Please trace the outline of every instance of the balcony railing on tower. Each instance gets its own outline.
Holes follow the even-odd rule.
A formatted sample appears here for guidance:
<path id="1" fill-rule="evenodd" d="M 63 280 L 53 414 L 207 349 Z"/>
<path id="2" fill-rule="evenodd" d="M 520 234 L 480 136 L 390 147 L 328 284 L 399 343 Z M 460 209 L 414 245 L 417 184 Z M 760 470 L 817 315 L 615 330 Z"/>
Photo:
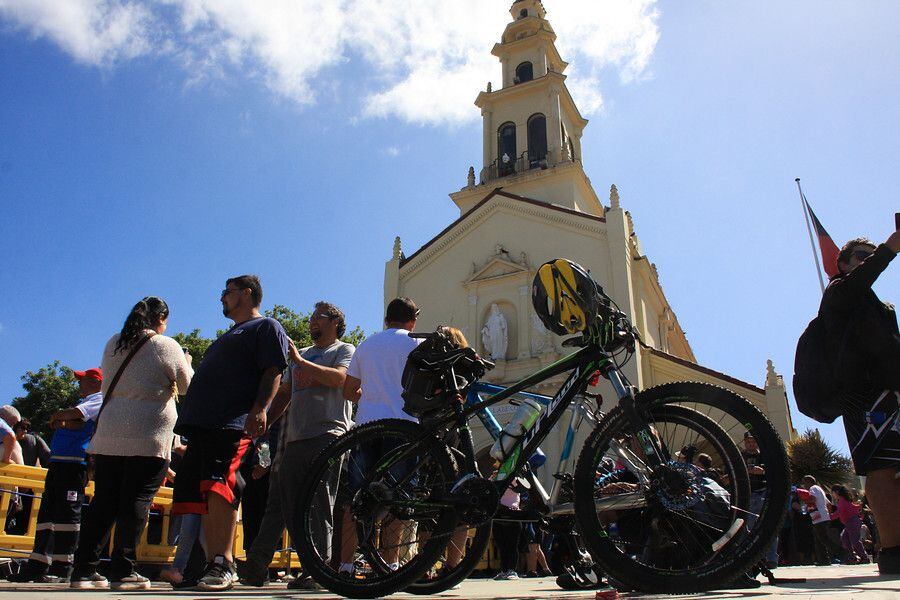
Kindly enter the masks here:
<path id="1" fill-rule="evenodd" d="M 524 172 L 533 169 L 544 169 L 548 168 L 547 154 L 539 157 L 530 158 L 528 152 L 524 151 L 522 154 L 515 158 L 505 155 L 496 159 L 491 163 L 482 169 L 480 176 L 481 184 L 498 178 Z"/>

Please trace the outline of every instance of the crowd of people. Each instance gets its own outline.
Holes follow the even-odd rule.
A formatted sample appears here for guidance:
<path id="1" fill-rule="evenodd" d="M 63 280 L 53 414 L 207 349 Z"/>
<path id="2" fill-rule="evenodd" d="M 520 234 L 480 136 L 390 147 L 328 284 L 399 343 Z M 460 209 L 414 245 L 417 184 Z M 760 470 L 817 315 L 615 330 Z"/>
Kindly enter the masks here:
<path id="1" fill-rule="evenodd" d="M 414 330 L 420 310 L 410 298 L 394 298 L 385 309 L 384 328 L 355 347 L 340 340 L 346 329 L 344 312 L 330 302 L 317 302 L 308 322 L 312 346 L 297 349 L 277 320 L 261 315 L 262 285 L 255 275 L 229 278 L 220 295 L 223 314 L 235 324 L 214 341 L 195 370 L 191 355 L 166 333 L 170 309 L 160 297 L 145 297 L 132 308 L 121 329 L 105 344 L 100 367 L 75 372 L 82 402 L 52 415 L 50 444 L 29 432 L 29 424 L 12 406 L 1 407 L 2 461 L 45 466 L 47 471 L 32 555 L 11 580 L 47 582 L 68 581 L 72 588 L 134 590 L 150 588 L 150 581 L 136 570 L 136 552 L 154 495 L 165 480 L 173 485 L 172 536 L 178 547 L 174 563 L 159 575 L 174 587 L 224 592 L 239 579 L 250 585 L 264 585 L 284 531 L 294 529 L 292 511 L 302 477 L 319 451 L 354 425 L 384 418 L 413 419 L 403 411 L 401 379 L 407 356 L 419 341 L 406 335 Z M 861 365 L 888 373 L 887 378 L 871 378 L 875 407 L 862 405 L 858 394 L 846 420 L 855 469 L 868 477 L 866 500 L 841 485 L 826 491 L 807 475 L 793 493 L 784 530 L 766 558 L 770 565 L 868 561 L 876 553 L 882 573 L 900 573 L 900 529 L 896 517 L 900 493 L 900 431 L 897 426 L 898 346 L 896 317 L 871 293 L 871 284 L 900 248 L 900 231 L 878 248 L 865 239 L 852 240 L 840 254 L 841 271 L 822 301 L 836 312 L 866 303 L 874 317 L 859 321 L 886 340 L 880 351 L 893 353 L 884 360 L 866 362 L 863 349 L 857 357 Z M 552 561 L 550 541 L 518 525 L 506 532 L 501 523 L 501 579 L 512 579 L 520 572 L 544 574 Z M 754 463 L 754 438 L 749 434 L 742 442 L 752 488 L 765 476 L 765 465 Z M 246 560 L 236 565 L 232 551 L 239 505 L 242 501 Z M 316 521 L 322 540 L 332 540 L 334 511 L 324 511 Z M 340 570 L 352 576 L 354 543 L 341 543 Z M 502 498 L 503 510 L 519 510 L 522 491 L 512 486 Z M 324 506 L 335 506 L 338 482 L 319 487 Z M 706 455 L 686 456 L 687 448 L 680 453 L 713 476 L 715 471 Z M 105 574 L 97 569 L 114 527 L 115 532 Z M 355 464 L 373 464 L 382 449 L 372 447 Z M 351 518 L 341 518 L 345 539 L 356 539 Z M 89 472 L 95 484 L 92 499 L 82 511 Z M 293 587 L 316 589 L 315 581 L 298 579 Z M 875 409 L 882 417 L 878 428 L 871 426 Z M 27 519 L 6 526 L 21 528 Z M 385 539 L 401 533 L 384 531 Z"/>

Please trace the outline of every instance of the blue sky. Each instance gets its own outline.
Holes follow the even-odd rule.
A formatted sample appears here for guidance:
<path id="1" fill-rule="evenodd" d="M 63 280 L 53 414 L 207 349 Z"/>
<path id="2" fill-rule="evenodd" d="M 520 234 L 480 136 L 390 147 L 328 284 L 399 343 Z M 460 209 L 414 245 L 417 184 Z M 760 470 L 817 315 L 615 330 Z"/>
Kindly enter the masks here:
<path id="1" fill-rule="evenodd" d="M 508 19 L 509 2 L 408 3 L 371 0 L 273 2 L 261 13 L 256 3 L 173 0 L 145 4 L 115 0 L 0 0 L 0 196 L 5 216 L 0 226 L 5 293 L 0 294 L 0 402 L 21 394 L 19 376 L 57 359 L 77 369 L 97 365 L 104 341 L 119 328 L 130 306 L 143 295 L 156 293 L 170 302 L 170 332 L 201 328 L 207 336 L 226 325 L 217 298 L 227 276 L 249 271 L 262 276 L 267 307 L 278 302 L 304 311 L 323 298 L 344 307 L 351 323 L 371 332 L 380 327 L 383 268 L 396 234 L 412 252 L 458 215 L 446 194 L 463 186 L 469 165 L 480 168 L 481 125 L 473 100 L 489 79 L 497 86 L 501 69 L 489 52 Z M 816 310 L 820 294 L 794 181 L 798 176 L 822 222 L 838 243 L 862 233 L 883 242 L 900 207 L 892 179 L 900 144 L 900 40 L 892 28 L 900 19 L 900 5 L 893 2 L 584 2 L 547 0 L 548 17 L 555 28 L 576 100 L 591 121 L 583 138 L 584 167 L 602 198 L 614 182 L 700 362 L 761 386 L 768 357 L 789 382 L 796 339 Z M 897 264 L 875 286 L 882 299 L 900 301 Z M 834 444 L 847 447 L 837 424 L 822 428 Z M 798 430 L 811 424 L 794 411 Z"/>

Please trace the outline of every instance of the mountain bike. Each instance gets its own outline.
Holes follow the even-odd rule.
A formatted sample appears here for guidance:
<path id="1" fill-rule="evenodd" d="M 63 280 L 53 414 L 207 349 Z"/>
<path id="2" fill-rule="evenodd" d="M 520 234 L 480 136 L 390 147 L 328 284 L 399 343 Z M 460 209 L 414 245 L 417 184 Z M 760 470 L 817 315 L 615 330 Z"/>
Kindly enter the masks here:
<path id="1" fill-rule="evenodd" d="M 469 407 L 456 400 L 492 365 L 469 348 L 450 349 L 421 362 L 424 369 L 444 382 L 435 411 L 421 424 L 401 419 L 387 419 L 360 425 L 334 441 L 313 461 L 295 509 L 298 555 L 312 577 L 331 591 L 347 597 L 372 598 L 395 593 L 420 580 L 441 557 L 461 527 L 478 532 L 487 529 L 512 481 L 528 472 L 528 461 L 576 398 L 606 378 L 618 401 L 609 407 L 583 445 L 573 476 L 574 500 L 568 509 L 574 511 L 579 531 L 594 560 L 604 572 L 629 589 L 655 593 L 692 593 L 721 587 L 756 564 L 781 525 L 789 492 L 789 473 L 784 444 L 770 422 L 755 406 L 734 392 L 709 384 L 693 382 L 668 383 L 637 392 L 622 371 L 641 339 L 623 314 L 597 284 L 602 310 L 579 335 L 562 343 L 578 350 L 501 391 Z M 486 478 L 462 448 L 473 447 L 467 420 L 478 412 L 563 373 L 569 374 L 530 428 L 523 432 L 506 452 L 493 479 Z M 760 510 L 750 513 L 750 474 L 736 443 L 751 435 L 759 447 L 757 461 L 766 472 L 753 488 L 767 497 Z M 334 468 L 344 476 L 345 504 L 322 503 L 321 482 L 331 480 Z M 323 514 L 336 514 L 342 523 L 327 540 L 316 533 Z M 692 458 L 704 454 L 702 469 Z M 432 340 L 435 334 L 410 334 Z M 352 555 L 353 565 L 348 570 L 346 556 Z M 448 436 L 457 436 L 456 444 L 448 444 Z"/>

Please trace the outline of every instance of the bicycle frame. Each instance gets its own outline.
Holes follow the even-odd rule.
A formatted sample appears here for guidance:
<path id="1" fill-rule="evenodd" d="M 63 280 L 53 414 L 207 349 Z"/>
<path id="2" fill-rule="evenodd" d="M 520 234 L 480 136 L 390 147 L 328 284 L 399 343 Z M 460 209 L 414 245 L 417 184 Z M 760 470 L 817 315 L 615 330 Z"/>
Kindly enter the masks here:
<path id="1" fill-rule="evenodd" d="M 584 396 L 576 396 L 571 408 L 571 415 L 568 421 L 563 448 L 556 466 L 556 474 L 567 472 L 576 433 L 584 419 L 595 426 L 597 421 L 592 410 L 588 407 Z M 549 494 L 535 477 L 532 483 L 533 489 L 552 513 L 558 506 L 558 499 L 561 488 L 559 479 L 555 480 Z M 476 382 L 469 388 L 466 398 L 466 406 L 472 406 L 482 401 L 481 394 L 486 393 L 496 394 L 505 391 L 504 387 L 483 382 Z M 479 410 L 476 414 L 493 441 L 500 438 L 502 427 L 490 409 L 486 407 Z M 535 400 L 545 408 L 553 398 L 549 396 L 527 392 L 518 392 L 516 396 Z M 461 449 L 470 465 L 470 470 L 474 470 L 474 447 L 469 445 Z"/>
<path id="2" fill-rule="evenodd" d="M 455 410 L 454 415 L 443 418 L 435 425 L 429 426 L 426 437 L 430 437 L 433 431 L 452 424 L 459 433 L 462 442 L 468 447 L 473 446 L 468 419 L 481 411 L 523 392 L 528 388 L 561 373 L 571 371 L 567 379 L 541 412 L 533 426 L 518 440 L 502 463 L 493 482 L 499 496 L 503 494 L 534 453 L 578 395 L 584 390 L 597 370 L 612 384 L 620 405 L 635 428 L 643 451 L 652 466 L 666 460 L 654 436 L 646 431 L 646 426 L 634 405 L 634 389 L 618 370 L 609 354 L 602 348 L 591 343 L 577 351 L 536 372 L 513 385 L 483 400 L 464 408 L 457 403 L 452 403 Z M 633 494 L 622 494 L 596 500 L 599 509 L 644 507 L 645 502 Z M 415 453 L 416 443 L 398 453 L 389 453 L 373 470 L 372 476 L 380 476 L 384 469 Z M 635 456 L 630 449 L 620 448 L 618 453 L 623 461 L 631 462 L 628 455 Z M 567 507 L 555 507 L 553 514 L 571 513 L 573 509 L 570 502 Z M 472 459 L 468 472 L 463 479 L 477 472 Z M 455 397 L 459 390 L 455 388 L 445 391 L 449 398 Z M 451 366 L 451 381 L 455 383 L 456 377 Z M 644 479 L 647 474 L 638 472 L 639 478 Z M 450 506 L 457 501 L 448 498 Z"/>

